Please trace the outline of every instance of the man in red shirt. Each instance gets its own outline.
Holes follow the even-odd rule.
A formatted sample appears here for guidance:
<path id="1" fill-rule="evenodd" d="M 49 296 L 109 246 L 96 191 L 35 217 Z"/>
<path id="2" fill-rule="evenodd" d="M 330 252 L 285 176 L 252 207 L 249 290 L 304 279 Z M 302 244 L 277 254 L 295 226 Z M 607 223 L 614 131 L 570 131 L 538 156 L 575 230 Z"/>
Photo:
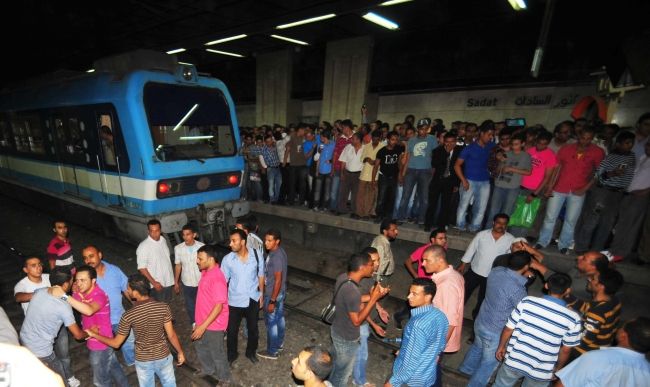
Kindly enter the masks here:
<path id="1" fill-rule="evenodd" d="M 68 227 L 65 221 L 58 219 L 53 222 L 53 231 L 56 233 L 49 243 L 47 249 L 47 256 L 50 269 L 52 269 L 56 266 L 61 267 L 69 272 L 74 266 L 74 261 L 72 249 L 68 236 Z"/>
<path id="2" fill-rule="evenodd" d="M 581 212 L 587 190 L 595 183 L 594 173 L 605 156 L 604 151 L 592 143 L 594 136 L 594 129 L 586 126 L 582 131 L 576 143 L 563 146 L 557 154 L 558 167 L 557 172 L 557 181 L 552 191 L 545 193 L 550 197 L 547 205 L 545 219 L 535 248 L 544 248 L 549 244 L 557 218 L 566 201 L 566 212 L 563 225 L 558 244 L 558 248 L 562 254 L 568 254 L 569 249 L 573 247 L 575 226 Z"/>

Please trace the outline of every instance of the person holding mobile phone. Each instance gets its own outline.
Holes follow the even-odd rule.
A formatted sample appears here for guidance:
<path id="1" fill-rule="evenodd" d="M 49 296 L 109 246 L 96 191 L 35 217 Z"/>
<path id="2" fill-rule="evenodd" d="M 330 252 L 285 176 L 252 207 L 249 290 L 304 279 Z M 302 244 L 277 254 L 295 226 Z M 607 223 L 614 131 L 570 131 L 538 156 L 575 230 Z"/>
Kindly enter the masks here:
<path id="1" fill-rule="evenodd" d="M 596 172 L 596 184 L 588 193 L 580 220 L 581 227 L 576 231 L 576 252 L 581 252 L 589 250 L 595 250 L 599 251 L 604 249 L 610 233 L 614 226 L 620 205 L 626 190 L 633 178 L 636 162 L 636 157 L 632 150 L 634 143 L 634 132 L 621 132 L 616 139 L 613 151 L 603 159 Z"/>

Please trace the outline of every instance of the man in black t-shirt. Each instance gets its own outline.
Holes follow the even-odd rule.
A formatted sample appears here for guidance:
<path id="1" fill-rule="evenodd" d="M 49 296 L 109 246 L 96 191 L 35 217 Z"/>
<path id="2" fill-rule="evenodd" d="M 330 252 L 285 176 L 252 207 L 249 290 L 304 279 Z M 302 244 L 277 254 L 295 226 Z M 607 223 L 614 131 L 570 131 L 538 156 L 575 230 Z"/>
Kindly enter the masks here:
<path id="1" fill-rule="evenodd" d="M 380 222 L 383 218 L 392 216 L 398 183 L 399 167 L 399 161 L 400 157 L 404 151 L 404 147 L 399 142 L 399 134 L 393 131 L 388 134 L 386 146 L 378 151 L 373 171 L 374 175 L 378 169 L 380 173 L 378 183 L 378 195 L 376 208 L 377 222 Z"/>

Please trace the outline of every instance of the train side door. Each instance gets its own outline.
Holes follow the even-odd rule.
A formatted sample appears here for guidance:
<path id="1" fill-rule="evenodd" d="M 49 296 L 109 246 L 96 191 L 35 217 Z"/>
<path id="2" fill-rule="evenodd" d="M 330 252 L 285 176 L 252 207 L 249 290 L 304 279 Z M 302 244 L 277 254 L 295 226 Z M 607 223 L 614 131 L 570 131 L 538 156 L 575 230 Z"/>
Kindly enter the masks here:
<path id="1" fill-rule="evenodd" d="M 55 138 L 57 149 L 57 155 L 59 162 L 60 176 L 64 185 L 64 192 L 70 194 L 84 198 L 90 198 L 91 193 L 88 172 L 84 165 L 88 165 L 91 161 L 88 152 L 88 141 L 86 137 L 86 125 L 81 121 L 75 118 L 64 118 L 60 116 L 53 117 Z"/>
<path id="2" fill-rule="evenodd" d="M 122 164 L 121 153 L 118 144 L 118 139 L 121 138 L 117 124 L 113 119 L 113 115 L 107 110 L 105 111 L 96 111 L 95 116 L 97 125 L 96 130 L 97 145 L 98 145 L 96 160 L 98 170 L 103 194 L 107 205 L 112 206 L 123 206 L 123 197 Z"/>

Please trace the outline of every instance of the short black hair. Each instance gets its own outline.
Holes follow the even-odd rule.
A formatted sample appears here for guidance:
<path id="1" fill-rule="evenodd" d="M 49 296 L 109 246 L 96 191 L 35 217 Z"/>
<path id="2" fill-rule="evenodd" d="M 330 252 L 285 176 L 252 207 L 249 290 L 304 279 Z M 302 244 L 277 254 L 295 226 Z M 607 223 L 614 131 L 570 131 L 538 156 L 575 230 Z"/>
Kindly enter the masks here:
<path id="1" fill-rule="evenodd" d="M 161 224 L 159 220 L 157 219 L 152 219 L 147 222 L 147 228 L 148 228 L 153 225 L 157 225 L 157 226 L 161 227 Z"/>
<path id="2" fill-rule="evenodd" d="M 88 265 L 83 265 L 79 267 L 76 270 L 77 273 L 80 272 L 84 271 L 87 272 L 91 280 L 92 279 L 96 279 L 97 277 L 97 273 L 96 269 Z"/>
<path id="3" fill-rule="evenodd" d="M 399 134 L 397 131 L 391 131 L 387 134 L 387 138 L 389 138 L 395 136 L 399 138 L 400 135 Z"/>
<path id="4" fill-rule="evenodd" d="M 531 254 L 526 251 L 516 251 L 518 252 L 511 253 L 508 259 L 508 268 L 515 271 L 521 270 L 521 269 L 530 264 L 532 258 Z"/>
<path id="5" fill-rule="evenodd" d="M 192 232 L 193 233 L 197 232 L 196 231 L 193 225 L 189 224 L 185 224 L 182 228 L 182 231 L 188 230 Z"/>
<path id="6" fill-rule="evenodd" d="M 371 132 L 371 138 L 381 138 L 382 134 L 381 130 L 375 130 Z"/>
<path id="7" fill-rule="evenodd" d="M 28 256 L 23 259 L 23 267 L 27 267 L 27 262 L 30 260 L 34 259 L 38 259 L 41 264 L 43 260 L 40 257 L 36 256 Z"/>
<path id="8" fill-rule="evenodd" d="M 369 247 L 365 247 L 361 252 L 363 254 L 368 254 L 366 255 L 374 254 L 378 254 L 378 250 L 374 247 L 368 246 Z"/>
<path id="9" fill-rule="evenodd" d="M 242 225 L 246 232 L 251 233 L 255 233 L 257 230 L 258 225 L 257 218 L 255 215 L 250 214 L 248 215 L 237 219 L 236 222 L 237 223 Z"/>
<path id="10" fill-rule="evenodd" d="M 214 258 L 216 262 L 219 262 L 217 251 L 215 247 L 211 245 L 205 245 L 201 246 L 197 251 L 197 253 L 204 253 L 209 257 Z"/>
<path id="11" fill-rule="evenodd" d="M 622 274 L 618 271 L 614 269 L 608 269 L 598 274 L 598 282 L 604 286 L 606 294 L 612 296 L 616 294 L 624 284 L 624 280 Z"/>
<path id="12" fill-rule="evenodd" d="M 435 238 L 437 235 L 443 233 L 443 234 L 447 234 L 447 232 L 445 228 L 443 227 L 439 227 L 433 229 L 430 234 L 429 239 Z"/>
<path id="13" fill-rule="evenodd" d="M 384 230 L 386 230 L 390 228 L 390 226 L 394 224 L 397 225 L 397 220 L 388 218 L 384 218 L 386 219 L 383 219 L 380 225 L 380 234 L 383 234 Z"/>
<path id="14" fill-rule="evenodd" d="M 52 223 L 52 227 L 54 228 L 56 227 L 56 223 L 65 223 L 63 224 L 67 225 L 67 222 L 64 220 L 60 218 L 55 219 Z"/>
<path id="15" fill-rule="evenodd" d="M 570 288 L 572 283 L 572 280 L 570 276 L 564 273 L 557 272 L 551 275 L 546 281 L 548 288 L 549 293 L 554 294 L 563 294 L 566 290 Z"/>
<path id="16" fill-rule="evenodd" d="M 412 281 L 411 286 L 419 286 L 423 287 L 424 293 L 432 296 L 433 297 L 435 296 L 437 289 L 436 285 L 435 284 L 431 279 L 423 278 L 417 278 Z"/>
<path id="17" fill-rule="evenodd" d="M 636 136 L 633 132 L 627 131 L 622 131 L 616 136 L 615 143 L 618 144 L 622 143 L 628 140 L 635 140 Z"/>
<path id="18" fill-rule="evenodd" d="M 318 379 L 322 381 L 326 380 L 332 370 L 333 366 L 333 360 L 332 356 L 330 352 L 318 345 L 316 346 L 308 346 L 302 350 L 311 354 L 307 361 L 307 366 Z"/>
<path id="19" fill-rule="evenodd" d="M 622 329 L 628 334 L 629 339 L 629 343 L 632 349 L 645 355 L 646 360 L 650 361 L 650 319 L 646 317 L 638 317 L 626 323 L 625 323 Z"/>
<path id="20" fill-rule="evenodd" d="M 49 279 L 51 286 L 60 286 L 65 283 L 70 281 L 72 277 L 70 271 L 61 267 L 56 267 L 50 271 Z"/>
<path id="21" fill-rule="evenodd" d="M 362 266 L 366 265 L 370 261 L 370 257 L 368 254 L 360 253 L 353 253 L 350 257 L 348 261 L 347 272 L 355 272 L 359 270 Z"/>
<path id="22" fill-rule="evenodd" d="M 537 137 L 537 141 L 544 140 L 548 141 L 549 142 L 553 139 L 552 134 L 548 131 L 547 130 L 543 130 L 543 131 L 538 132 Z"/>
<path id="23" fill-rule="evenodd" d="M 555 125 L 553 133 L 555 134 L 558 133 L 563 126 L 567 126 L 573 131 L 575 126 L 573 122 L 569 120 L 565 120 Z"/>
<path id="24" fill-rule="evenodd" d="M 495 130 L 495 126 L 493 121 L 491 120 L 486 120 L 482 122 L 478 129 L 479 131 L 479 133 L 484 133 L 489 131 L 493 131 Z"/>
<path id="25" fill-rule="evenodd" d="M 457 138 L 457 132 L 455 130 L 451 130 L 447 132 L 446 132 L 444 136 L 443 137 L 444 140 L 451 138 Z"/>
<path id="26" fill-rule="evenodd" d="M 236 234 L 240 236 L 241 240 L 245 241 L 247 240 L 247 236 L 245 232 L 243 230 L 235 228 L 236 229 L 231 230 L 229 235 L 231 236 Z"/>
<path id="27" fill-rule="evenodd" d="M 494 222 L 498 219 L 506 219 L 507 222 L 509 222 L 510 216 L 508 214 L 504 213 L 497 213 L 493 218 L 493 222 Z"/>
<path id="28" fill-rule="evenodd" d="M 650 120 L 650 112 L 645 112 L 647 113 L 643 113 L 639 118 L 637 122 L 639 124 L 641 124 L 643 121 Z"/>
<path id="29" fill-rule="evenodd" d="M 131 289 L 139 293 L 144 296 L 149 296 L 151 289 L 151 285 L 148 279 L 143 275 L 139 273 L 129 275 L 128 280 L 128 284 Z"/>
<path id="30" fill-rule="evenodd" d="M 274 240 L 282 240 L 282 238 L 280 230 L 276 229 L 270 229 L 266 231 L 265 236 L 268 235 L 272 236 Z"/>

